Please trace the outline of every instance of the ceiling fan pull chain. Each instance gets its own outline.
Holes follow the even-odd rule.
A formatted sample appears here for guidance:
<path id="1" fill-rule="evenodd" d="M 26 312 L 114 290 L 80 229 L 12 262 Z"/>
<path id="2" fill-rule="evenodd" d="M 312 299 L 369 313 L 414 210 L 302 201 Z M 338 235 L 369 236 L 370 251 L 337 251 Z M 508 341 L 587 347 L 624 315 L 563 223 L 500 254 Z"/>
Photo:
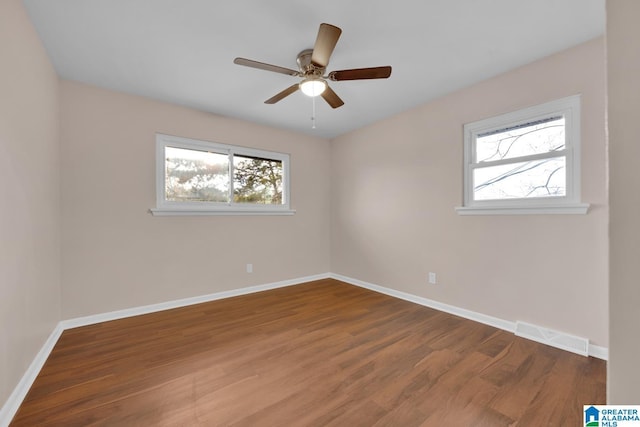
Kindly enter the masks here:
<path id="1" fill-rule="evenodd" d="M 316 104 L 315 102 L 316 96 L 312 97 L 312 118 L 311 116 L 312 124 L 312 129 L 316 129 L 315 119 L 316 113 Z"/>

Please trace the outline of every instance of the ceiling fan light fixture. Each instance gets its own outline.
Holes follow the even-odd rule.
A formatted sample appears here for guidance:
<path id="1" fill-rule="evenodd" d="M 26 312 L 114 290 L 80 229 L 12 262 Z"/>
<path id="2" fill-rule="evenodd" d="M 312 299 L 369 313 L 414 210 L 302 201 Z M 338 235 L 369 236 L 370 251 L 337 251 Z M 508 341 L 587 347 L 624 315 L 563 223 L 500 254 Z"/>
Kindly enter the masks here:
<path id="1" fill-rule="evenodd" d="M 327 88 L 327 84 L 325 80 L 320 78 L 307 78 L 302 81 L 299 85 L 301 91 L 306 95 L 310 97 L 320 96 L 325 90 Z"/>

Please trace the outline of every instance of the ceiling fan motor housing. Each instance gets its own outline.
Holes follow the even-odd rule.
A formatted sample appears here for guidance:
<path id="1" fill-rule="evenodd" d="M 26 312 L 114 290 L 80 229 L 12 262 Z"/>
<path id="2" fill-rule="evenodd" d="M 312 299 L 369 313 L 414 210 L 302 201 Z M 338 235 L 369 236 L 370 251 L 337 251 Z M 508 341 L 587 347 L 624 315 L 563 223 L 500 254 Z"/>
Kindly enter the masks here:
<path id="1" fill-rule="evenodd" d="M 308 76 L 316 76 L 321 77 L 324 73 L 327 67 L 318 67 L 311 62 L 311 58 L 313 53 L 313 49 L 305 49 L 298 54 L 297 59 L 297 63 L 300 71 L 303 75 Z"/>

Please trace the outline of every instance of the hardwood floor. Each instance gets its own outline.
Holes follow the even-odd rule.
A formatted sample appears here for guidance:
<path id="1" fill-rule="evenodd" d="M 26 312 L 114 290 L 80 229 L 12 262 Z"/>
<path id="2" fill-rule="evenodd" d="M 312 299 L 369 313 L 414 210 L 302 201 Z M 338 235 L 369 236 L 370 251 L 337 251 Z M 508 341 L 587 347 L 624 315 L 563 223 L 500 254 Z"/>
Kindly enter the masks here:
<path id="1" fill-rule="evenodd" d="M 330 279 L 69 330 L 64 332 L 12 422 L 11 426 L 76 426 L 99 425 L 136 426 L 477 426 L 582 426 L 582 404 L 605 404 L 605 361 L 576 355 L 516 337 L 514 334 Z"/>

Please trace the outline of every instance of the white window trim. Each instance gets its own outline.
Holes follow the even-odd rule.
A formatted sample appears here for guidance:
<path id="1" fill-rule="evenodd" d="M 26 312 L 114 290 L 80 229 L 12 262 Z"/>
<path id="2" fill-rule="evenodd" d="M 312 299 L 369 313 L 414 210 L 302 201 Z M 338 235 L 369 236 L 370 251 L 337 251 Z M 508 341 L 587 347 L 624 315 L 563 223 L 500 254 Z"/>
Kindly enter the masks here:
<path id="1" fill-rule="evenodd" d="M 292 215 L 296 212 L 290 208 L 290 160 L 288 154 L 274 152 L 218 143 L 162 134 L 156 134 L 156 207 L 149 210 L 155 216 L 200 216 L 223 215 Z M 238 204 L 231 201 L 226 203 L 214 202 L 184 202 L 166 201 L 165 196 L 165 150 L 167 146 L 186 149 L 203 150 L 225 154 L 233 154 L 267 158 L 282 161 L 283 169 L 283 205 Z"/>
<path id="2" fill-rule="evenodd" d="M 542 104 L 482 120 L 464 125 L 464 183 L 463 194 L 464 202 L 463 206 L 454 208 L 459 215 L 499 215 L 532 214 L 586 214 L 590 205 L 585 203 L 581 203 L 580 138 L 580 95 L 575 95 Z M 566 134 L 566 143 L 567 193 L 565 197 L 516 199 L 504 200 L 473 200 L 474 143 L 477 135 L 483 133 L 515 125 L 523 122 L 546 118 L 558 114 L 565 116 Z"/>

